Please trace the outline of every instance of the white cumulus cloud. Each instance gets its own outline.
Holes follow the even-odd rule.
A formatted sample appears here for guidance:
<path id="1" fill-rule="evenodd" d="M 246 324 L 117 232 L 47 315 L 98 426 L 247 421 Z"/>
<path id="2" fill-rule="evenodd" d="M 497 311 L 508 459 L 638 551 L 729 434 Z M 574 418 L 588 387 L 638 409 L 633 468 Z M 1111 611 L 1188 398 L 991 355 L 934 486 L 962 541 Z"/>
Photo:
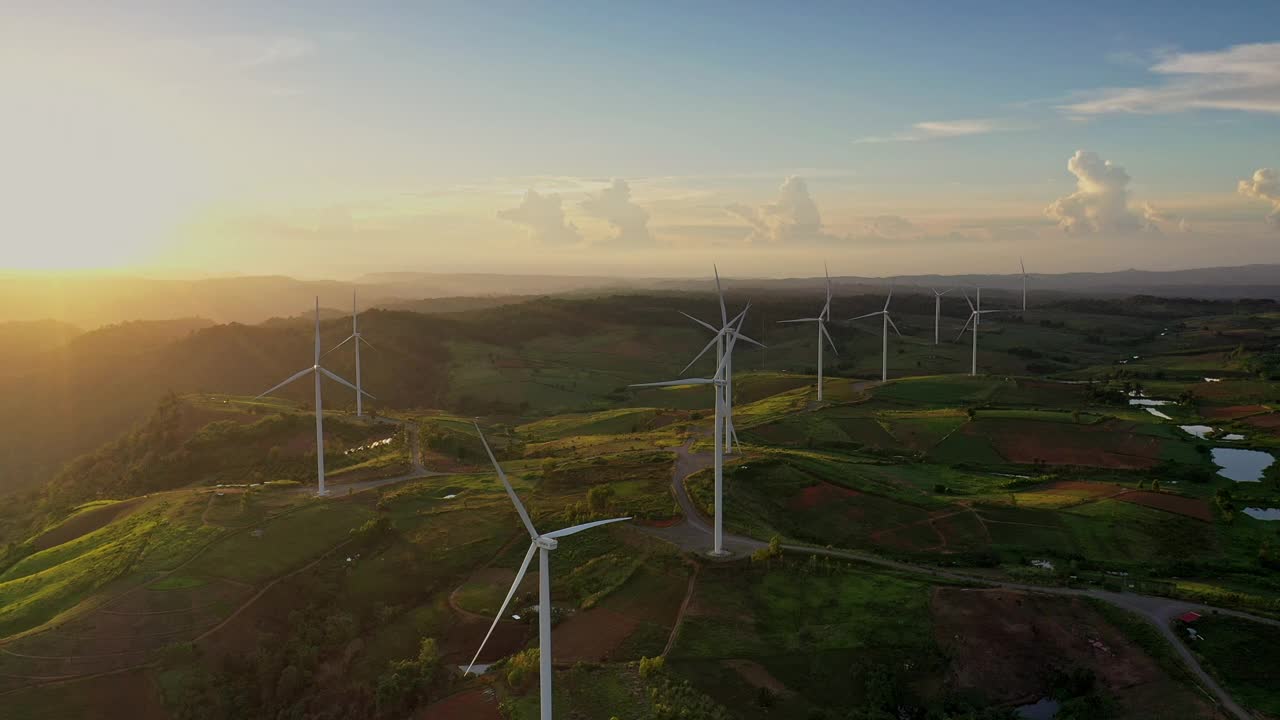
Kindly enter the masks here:
<path id="1" fill-rule="evenodd" d="M 549 245 L 565 245 L 577 243 L 582 239 L 576 226 L 566 221 L 561 198 L 558 194 L 541 194 L 530 188 L 524 196 L 520 205 L 511 209 L 499 211 L 496 215 L 501 219 L 525 226 L 534 240 Z"/>
<path id="2" fill-rule="evenodd" d="M 728 212 L 746 221 L 752 230 L 746 239 L 751 242 L 798 243 L 825 241 L 833 238 L 823 231 L 820 212 L 810 193 L 804 178 L 790 175 L 782 184 L 776 201 L 760 207 L 753 207 L 741 204 L 731 204 L 725 208 Z"/>
<path id="3" fill-rule="evenodd" d="M 654 241 L 648 227 L 649 213 L 632 200 L 630 187 L 626 181 L 621 179 L 614 179 L 610 185 L 580 203 L 581 209 L 591 216 L 607 221 L 618 233 L 611 239 L 614 244 L 632 246 L 650 245 Z"/>
<path id="4" fill-rule="evenodd" d="M 1148 232 L 1158 233 L 1162 232 L 1162 226 L 1174 226 L 1180 232 L 1190 232 L 1191 228 L 1189 221 L 1185 218 L 1166 210 L 1160 209 L 1148 202 L 1143 205 L 1142 215 L 1143 219 L 1143 229 Z"/>
<path id="5" fill-rule="evenodd" d="M 1086 93 L 1078 100 L 1059 108 L 1074 115 L 1092 115 L 1114 113 L 1154 114 L 1203 109 L 1230 110 L 1280 114 L 1280 43 L 1239 44 L 1219 51 L 1168 54 L 1149 68 L 1158 78 L 1153 84 L 1142 87 L 1107 88 Z"/>
<path id="6" fill-rule="evenodd" d="M 1238 192 L 1244 196 L 1269 202 L 1272 206 L 1272 211 L 1267 217 L 1268 222 L 1280 227 L 1280 176 L 1273 168 L 1262 168 L 1255 171 L 1251 179 L 1240 180 L 1237 187 Z"/>
<path id="7" fill-rule="evenodd" d="M 1127 205 L 1129 176 L 1123 168 L 1103 159 L 1094 152 L 1079 150 L 1068 160 L 1068 170 L 1077 178 L 1077 191 L 1058 199 L 1045 210 L 1046 215 L 1055 221 L 1065 231 L 1076 233 L 1105 232 L 1117 232 L 1135 230 L 1142 225 Z"/>

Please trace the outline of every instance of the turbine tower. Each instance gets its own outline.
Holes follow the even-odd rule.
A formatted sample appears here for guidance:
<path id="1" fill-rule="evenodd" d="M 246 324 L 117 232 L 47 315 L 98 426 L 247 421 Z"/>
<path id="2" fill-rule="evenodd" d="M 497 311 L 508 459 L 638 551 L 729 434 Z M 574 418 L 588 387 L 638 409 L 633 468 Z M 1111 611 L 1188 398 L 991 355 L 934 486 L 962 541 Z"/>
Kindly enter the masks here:
<path id="1" fill-rule="evenodd" d="M 823 398 L 823 358 L 824 354 L 823 343 L 824 337 L 830 344 L 834 353 L 838 355 L 838 351 L 833 340 L 826 329 L 825 325 L 830 320 L 830 308 L 832 296 L 829 274 L 824 263 L 824 273 L 826 277 L 826 301 L 824 307 L 817 317 L 795 319 L 778 321 L 780 323 L 795 323 L 814 322 L 817 326 L 817 399 L 820 403 Z"/>
<path id="2" fill-rule="evenodd" d="M 970 301 L 966 293 L 964 296 L 971 309 L 969 317 L 956 339 L 958 341 L 963 334 L 969 327 L 972 322 L 973 330 L 972 359 L 971 376 L 977 376 L 977 368 L 976 363 L 978 343 L 978 333 L 981 315 L 1002 312 L 1001 310 L 981 310 L 981 287 L 976 288 L 977 305 Z"/>
<path id="3" fill-rule="evenodd" d="M 1027 308 L 1026 302 L 1027 280 L 1025 265 L 1022 257 L 1019 258 L 1021 270 L 1022 290 L 1021 309 L 1024 314 Z"/>
<path id="4" fill-rule="evenodd" d="M 901 334 L 889 315 L 888 309 L 892 296 L 893 289 L 891 285 L 883 310 L 870 313 L 850 319 L 850 322 L 878 315 L 882 317 L 882 383 L 887 381 L 887 352 L 888 330 L 891 326 L 900 338 Z"/>
<path id="5" fill-rule="evenodd" d="M 553 695 L 552 690 L 552 664 L 550 570 L 549 564 L 550 552 L 558 548 L 558 539 L 596 527 L 632 519 L 628 517 L 589 522 L 540 535 L 535 528 L 525 507 L 521 502 L 491 450 L 477 423 L 476 429 L 496 472 L 531 538 L 531 544 L 511 586 L 489 630 L 464 674 L 468 674 L 471 670 L 496 626 L 501 619 L 528 570 L 535 551 L 539 553 L 539 604 L 538 608 L 539 640 L 540 720 L 552 720 Z"/>
<path id="6" fill-rule="evenodd" d="M 939 345 L 940 311 L 940 301 L 942 296 L 950 292 L 954 287 L 940 292 L 936 289 L 932 289 L 935 296 L 935 345 Z"/>
<path id="7" fill-rule="evenodd" d="M 327 494 L 325 481 L 321 376 L 323 375 L 347 387 L 357 391 L 357 397 L 363 392 L 344 379 L 320 365 L 321 351 L 319 300 L 317 296 L 315 307 L 315 328 L 314 361 L 313 366 L 303 369 L 277 385 L 255 397 L 257 399 L 264 397 L 287 385 L 309 374 L 314 375 L 315 412 L 318 495 L 323 496 Z M 372 398 L 374 397 L 367 393 L 362 393 Z"/>
<path id="8" fill-rule="evenodd" d="M 748 310 L 744 310 L 730 322 L 735 330 L 729 336 L 725 349 L 725 353 L 713 376 L 709 378 L 691 378 L 651 383 L 634 384 L 629 387 L 673 387 L 695 385 L 713 385 L 719 391 L 715 393 L 713 460 L 714 464 L 714 514 L 713 547 L 710 555 L 720 557 L 728 554 L 723 548 L 723 426 L 725 415 L 725 406 L 722 389 L 727 384 L 726 365 L 738 337 L 737 331 Z"/>
<path id="9" fill-rule="evenodd" d="M 764 349 L 764 345 L 738 332 L 729 321 L 717 269 L 713 264 L 721 317 L 721 325 L 719 329 L 687 313 L 681 312 L 684 316 L 715 334 L 716 359 L 718 367 L 724 357 L 726 338 L 732 335 Z M 732 374 L 733 368 L 731 355 L 726 362 L 726 383 L 724 387 L 725 422 L 723 430 L 724 436 L 725 452 L 731 454 L 738 443 L 732 418 L 733 406 Z M 708 350 L 710 345 L 695 357 L 690 366 Z M 687 371 L 688 365 L 681 374 Z"/>
<path id="10" fill-rule="evenodd" d="M 373 349 L 373 345 L 363 338 L 358 326 L 358 315 L 355 290 L 353 290 L 352 334 L 325 354 L 326 355 L 335 351 L 350 341 L 354 340 L 357 411 L 357 417 L 363 417 L 363 398 L 362 381 L 360 344 L 363 343 Z"/>

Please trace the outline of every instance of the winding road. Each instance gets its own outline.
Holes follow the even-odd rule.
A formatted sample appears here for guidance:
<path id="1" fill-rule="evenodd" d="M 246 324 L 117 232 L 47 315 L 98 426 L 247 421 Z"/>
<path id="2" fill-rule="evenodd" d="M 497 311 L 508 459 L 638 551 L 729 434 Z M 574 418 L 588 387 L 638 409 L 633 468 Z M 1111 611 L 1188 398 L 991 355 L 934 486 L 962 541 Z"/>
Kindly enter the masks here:
<path id="1" fill-rule="evenodd" d="M 871 553 L 795 544 L 782 544 L 782 550 L 799 554 L 820 555 L 853 560 L 905 572 L 994 587 L 1060 596 L 1093 598 L 1139 615 L 1155 627 L 1181 658 L 1185 666 L 1214 697 L 1222 709 L 1240 720 L 1255 720 L 1254 716 L 1237 703 L 1221 685 L 1204 670 L 1194 655 L 1173 630 L 1172 619 L 1188 611 L 1213 612 L 1280 627 L 1280 621 L 1234 610 L 1162 597 L 1093 589 L 1082 589 L 1035 585 L 1003 581 L 888 559 Z M 689 475 L 711 466 L 714 459 L 710 453 L 692 453 L 694 439 L 674 449 L 676 457 L 673 472 L 672 492 L 684 515 L 684 521 L 668 527 L 644 527 L 646 531 L 671 542 L 686 551 L 706 556 L 711 547 L 712 527 L 688 495 L 684 481 Z M 768 545 L 763 541 L 726 532 L 723 536 L 723 546 L 738 556 L 747 555 Z"/>

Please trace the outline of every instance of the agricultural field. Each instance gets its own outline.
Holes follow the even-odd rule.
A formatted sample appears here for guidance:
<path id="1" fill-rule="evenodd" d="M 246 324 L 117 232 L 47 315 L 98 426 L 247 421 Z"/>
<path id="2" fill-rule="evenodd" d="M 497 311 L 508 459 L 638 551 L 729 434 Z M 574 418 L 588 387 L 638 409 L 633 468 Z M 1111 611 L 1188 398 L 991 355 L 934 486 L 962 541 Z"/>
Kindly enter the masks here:
<path id="1" fill-rule="evenodd" d="M 37 513 L 4 520 L 13 538 L 0 556 L 0 694 L 18 718 L 39 717 L 42 706 L 77 714 L 85 693 L 107 694 L 94 676 L 117 672 L 143 717 L 312 716 L 339 707 L 343 717 L 532 718 L 537 715 L 537 563 L 528 572 L 478 660 L 485 674 L 463 677 L 522 561 L 530 543 L 475 431 L 477 421 L 541 532 L 614 516 L 632 520 L 563 539 L 551 558 L 557 709 L 568 717 L 666 718 L 664 707 L 685 707 L 697 718 L 845 718 L 849 711 L 930 717 L 1009 718 L 1019 707 L 1050 700 L 1086 718 L 1215 717 L 1212 701 L 1158 630 L 1171 616 L 1133 616 L 1134 607 L 1064 593 L 1124 592 L 1164 608 L 1196 603 L 1280 617 L 1280 525 L 1244 511 L 1280 507 L 1280 467 L 1264 466 L 1255 482 L 1228 480 L 1214 450 L 1280 451 L 1280 394 L 1257 375 L 1256 338 L 1229 315 L 1172 321 L 1050 308 L 1037 321 L 1011 318 L 985 323 L 979 377 L 953 373 L 969 359 L 966 344 L 892 341 L 890 382 L 878 383 L 878 337 L 861 327 L 832 327 L 840 350 L 817 402 L 811 335 L 759 324 L 749 330 L 771 346 L 744 354 L 733 382 L 738 446 L 724 470 L 725 528 L 736 555 L 722 561 L 705 557 L 714 502 L 709 388 L 627 389 L 629 383 L 673 378 L 707 339 L 696 326 L 647 335 L 608 320 L 579 335 L 529 333 L 514 350 L 476 335 L 452 341 L 445 406 L 382 410 L 375 420 L 326 411 L 326 461 L 332 496 L 314 498 L 313 418 L 299 402 L 201 394 L 174 397 L 138 432 L 76 464 Z M 1209 616 L 1192 648 L 1205 668 L 1246 707 L 1276 713 L 1264 681 L 1272 661 L 1240 666 L 1253 621 Z M 932 316 L 904 311 L 898 324 L 910 335 L 931 327 Z M 684 517 L 681 490 L 699 517 Z M 1208 426 L 1199 438 L 1178 425 Z M 705 357 L 688 375 L 711 370 Z"/>

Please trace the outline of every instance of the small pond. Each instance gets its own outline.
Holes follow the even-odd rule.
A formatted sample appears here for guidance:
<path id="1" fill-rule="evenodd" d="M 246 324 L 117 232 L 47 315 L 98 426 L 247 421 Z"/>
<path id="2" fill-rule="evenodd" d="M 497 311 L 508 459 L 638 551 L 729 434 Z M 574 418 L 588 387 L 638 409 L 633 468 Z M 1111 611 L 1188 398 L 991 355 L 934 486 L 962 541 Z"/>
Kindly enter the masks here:
<path id="1" fill-rule="evenodd" d="M 1017 707 L 1016 712 L 1018 717 L 1024 720 L 1052 720 L 1057 714 L 1060 708 L 1060 703 L 1051 698 L 1043 698 L 1035 703 Z"/>
<path id="2" fill-rule="evenodd" d="M 1173 418 L 1163 412 L 1152 407 L 1145 408 L 1145 410 L 1152 415 L 1166 420 L 1172 420 Z"/>
<path id="3" fill-rule="evenodd" d="M 1258 520 L 1271 521 L 1280 521 L 1280 508 L 1265 508 L 1249 507 L 1242 510 L 1245 514 Z"/>
<path id="4" fill-rule="evenodd" d="M 1274 457 L 1269 453 L 1260 451 L 1229 448 L 1213 448 L 1211 452 L 1213 461 L 1221 468 L 1217 474 L 1237 482 L 1258 482 L 1262 480 L 1264 470 L 1274 463 Z"/>
<path id="5" fill-rule="evenodd" d="M 1180 429 L 1200 439 L 1204 439 L 1215 430 L 1212 427 L 1203 425 L 1180 425 Z"/>
<path id="6" fill-rule="evenodd" d="M 1170 400 L 1164 400 L 1145 398 L 1131 398 L 1129 401 L 1129 405 L 1134 406 L 1162 406 L 1175 404 L 1175 402 Z"/>

